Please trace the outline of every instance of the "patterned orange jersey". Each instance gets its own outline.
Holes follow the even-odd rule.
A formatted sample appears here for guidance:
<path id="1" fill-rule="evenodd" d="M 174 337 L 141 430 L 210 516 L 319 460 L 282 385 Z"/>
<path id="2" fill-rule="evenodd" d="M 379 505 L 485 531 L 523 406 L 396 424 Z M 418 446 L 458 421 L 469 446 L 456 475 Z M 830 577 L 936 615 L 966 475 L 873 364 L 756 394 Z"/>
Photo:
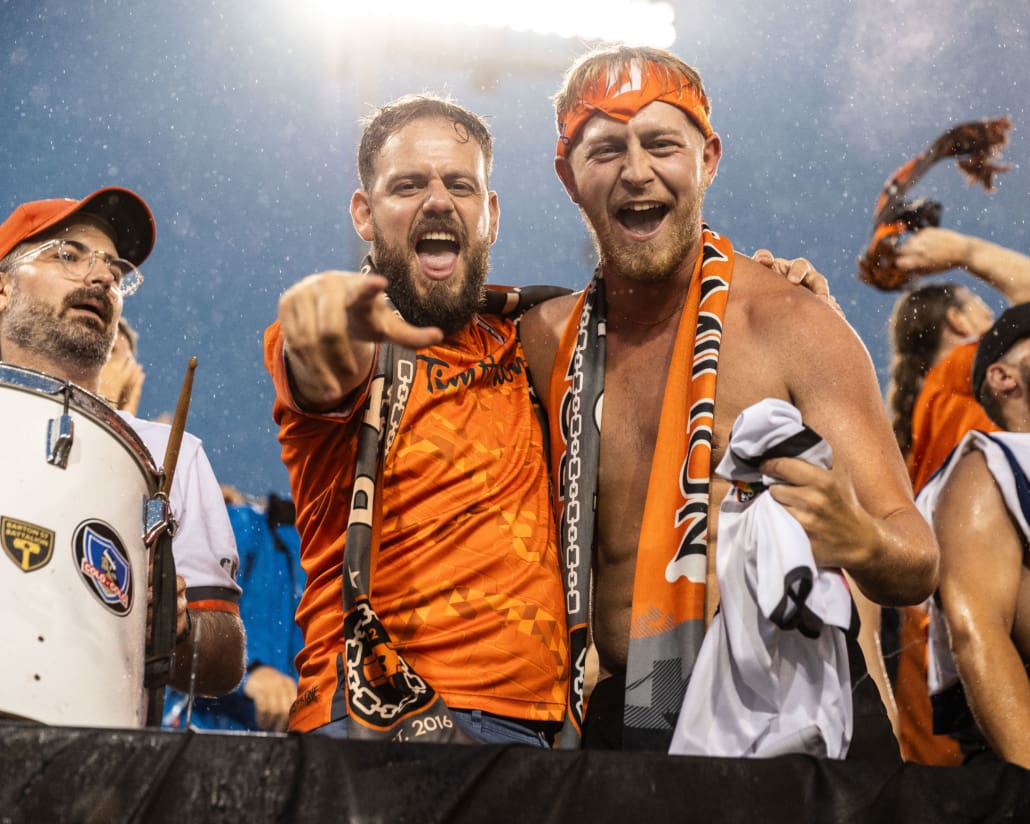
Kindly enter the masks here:
<path id="1" fill-rule="evenodd" d="M 524 356 L 511 322 L 487 315 L 444 343 L 417 352 L 417 367 L 397 437 L 383 465 L 378 552 L 372 556 L 371 602 L 406 661 L 437 690 L 449 706 L 534 721 L 560 721 L 564 712 L 568 657 L 563 591 L 543 453 L 543 436 L 530 401 Z M 296 616 L 306 643 L 296 659 L 300 680 L 290 727 L 303 732 L 344 716 L 341 568 L 353 483 L 356 435 L 361 414 L 301 414 L 291 399 L 283 360 L 281 332 L 276 322 L 265 333 L 265 357 L 276 387 L 274 415 L 296 505 L 307 585 Z M 357 397 L 353 408 L 360 409 L 365 398 Z"/>
<path id="2" fill-rule="evenodd" d="M 971 374 L 978 341 L 974 341 L 958 347 L 930 370 L 925 379 L 913 410 L 912 425 L 912 447 L 907 460 L 910 477 L 917 494 L 967 432 L 976 429 L 989 432 L 999 431 L 998 427 L 990 420 L 972 394 Z"/>

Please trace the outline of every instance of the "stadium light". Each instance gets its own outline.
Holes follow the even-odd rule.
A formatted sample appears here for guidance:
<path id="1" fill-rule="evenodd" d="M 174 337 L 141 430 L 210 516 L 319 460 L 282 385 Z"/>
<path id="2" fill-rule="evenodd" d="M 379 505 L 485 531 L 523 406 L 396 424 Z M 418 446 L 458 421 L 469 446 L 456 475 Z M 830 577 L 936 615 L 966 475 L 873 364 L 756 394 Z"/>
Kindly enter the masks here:
<path id="1" fill-rule="evenodd" d="M 302 0 L 306 15 L 319 26 L 346 29 L 357 26 L 364 22 L 385 23 L 400 27 L 427 23 L 437 27 L 485 27 L 573 38 L 584 41 L 616 41 L 631 45 L 644 45 L 667 48 L 675 41 L 674 9 L 671 3 L 645 0 L 516 0 L 510 3 L 493 0 L 436 0 L 430 4 L 422 0 L 374 0 L 370 2 L 355 2 L 351 0 Z"/>

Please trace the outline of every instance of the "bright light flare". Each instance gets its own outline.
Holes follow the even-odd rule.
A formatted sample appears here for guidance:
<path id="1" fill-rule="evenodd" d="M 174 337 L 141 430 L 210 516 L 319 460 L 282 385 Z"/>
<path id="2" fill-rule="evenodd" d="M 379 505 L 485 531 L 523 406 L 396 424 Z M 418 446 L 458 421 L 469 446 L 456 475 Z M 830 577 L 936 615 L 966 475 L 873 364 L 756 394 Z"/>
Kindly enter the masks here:
<path id="1" fill-rule="evenodd" d="M 675 39 L 674 10 L 670 3 L 645 0 L 523 0 L 517 2 L 498 2 L 490 0 L 438 0 L 429 4 L 423 0 L 377 0 L 358 2 L 351 0 L 303 0 L 298 5 L 319 27 L 350 28 L 364 21 L 388 23 L 392 26 L 416 25 L 421 21 L 443 27 L 470 27 L 481 26 L 593 41 L 616 41 L 633 46 L 670 47 Z"/>

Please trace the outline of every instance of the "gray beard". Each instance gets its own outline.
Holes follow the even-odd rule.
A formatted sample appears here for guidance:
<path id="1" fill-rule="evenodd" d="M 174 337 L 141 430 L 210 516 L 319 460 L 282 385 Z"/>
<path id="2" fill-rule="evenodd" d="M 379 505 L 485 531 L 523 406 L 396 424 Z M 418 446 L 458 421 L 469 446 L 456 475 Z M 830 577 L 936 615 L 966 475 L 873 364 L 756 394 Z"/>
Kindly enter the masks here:
<path id="1" fill-rule="evenodd" d="M 21 293 L 15 280 L 12 286 L 10 304 L 3 317 L 4 336 L 25 350 L 41 354 L 59 362 L 71 363 L 77 368 L 101 369 L 106 363 L 113 345 L 116 325 L 106 332 L 86 322 L 70 321 L 51 306 L 28 297 Z M 81 293 L 92 293 L 85 288 L 66 295 L 65 305 L 72 305 Z"/>

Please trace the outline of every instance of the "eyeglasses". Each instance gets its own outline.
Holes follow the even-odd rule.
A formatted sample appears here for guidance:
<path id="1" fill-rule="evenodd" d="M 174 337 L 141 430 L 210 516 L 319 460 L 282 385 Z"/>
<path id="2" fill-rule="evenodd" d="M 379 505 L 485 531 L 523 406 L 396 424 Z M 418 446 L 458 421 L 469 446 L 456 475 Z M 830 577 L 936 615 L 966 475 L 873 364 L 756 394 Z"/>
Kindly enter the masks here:
<path id="1" fill-rule="evenodd" d="M 143 282 L 143 275 L 135 265 L 125 259 L 113 257 L 108 253 L 101 250 L 91 249 L 78 241 L 67 239 L 56 239 L 47 242 L 16 257 L 8 262 L 8 268 L 30 259 L 38 259 L 44 262 L 60 262 L 66 276 L 79 280 L 85 280 L 93 270 L 98 258 L 101 258 L 114 282 L 113 289 L 124 298 L 133 294 Z"/>

